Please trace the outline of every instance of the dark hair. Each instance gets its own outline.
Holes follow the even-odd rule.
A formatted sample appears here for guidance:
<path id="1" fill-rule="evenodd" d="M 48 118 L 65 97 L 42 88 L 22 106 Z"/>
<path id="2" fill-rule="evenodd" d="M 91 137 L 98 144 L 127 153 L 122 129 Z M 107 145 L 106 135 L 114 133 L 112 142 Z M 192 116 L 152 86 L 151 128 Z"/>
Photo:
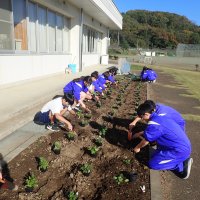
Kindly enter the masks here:
<path id="1" fill-rule="evenodd" d="M 51 99 L 53 100 L 60 97 L 63 97 L 63 95 L 56 95 Z"/>
<path id="2" fill-rule="evenodd" d="M 144 103 L 140 105 L 137 110 L 137 115 L 140 116 L 144 115 L 146 113 L 152 114 L 154 111 L 155 110 L 151 108 L 153 107 L 149 104 L 146 104 Z"/>
<path id="3" fill-rule="evenodd" d="M 107 80 L 109 76 L 109 72 L 107 71 L 103 73 L 104 76 Z"/>
<path id="4" fill-rule="evenodd" d="M 93 78 L 98 79 L 98 73 L 97 75 L 98 71 L 96 74 L 96 70 L 95 72 L 91 73 L 91 77 L 95 77 Z"/>
<path id="5" fill-rule="evenodd" d="M 147 100 L 143 103 L 145 104 L 149 104 L 152 108 L 152 109 L 156 109 L 156 105 L 154 101 L 150 100 Z"/>
<path id="6" fill-rule="evenodd" d="M 76 82 L 83 81 L 89 84 L 92 84 L 92 80 L 90 76 L 82 76 L 79 78 L 73 79 L 73 82 Z"/>
<path id="7" fill-rule="evenodd" d="M 71 105 L 73 105 L 74 101 L 74 96 L 71 94 L 67 93 L 66 92 L 62 98 L 66 100 L 65 101 L 69 103 Z"/>
<path id="8" fill-rule="evenodd" d="M 73 79 L 72 81 L 74 82 L 78 82 L 84 79 L 84 76 L 81 76 L 81 77 Z"/>

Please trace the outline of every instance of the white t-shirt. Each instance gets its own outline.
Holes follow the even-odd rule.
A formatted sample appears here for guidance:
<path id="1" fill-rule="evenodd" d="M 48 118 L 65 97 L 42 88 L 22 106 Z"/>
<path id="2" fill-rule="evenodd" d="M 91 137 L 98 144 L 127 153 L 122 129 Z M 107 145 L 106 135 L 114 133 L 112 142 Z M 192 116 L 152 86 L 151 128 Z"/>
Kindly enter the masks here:
<path id="1" fill-rule="evenodd" d="M 60 113 L 64 108 L 63 104 L 62 103 L 62 97 L 59 97 L 55 99 L 50 101 L 49 102 L 45 104 L 41 110 L 42 113 L 47 112 L 51 110 L 52 114 L 54 115 L 56 113 Z M 72 109 L 71 106 L 68 106 L 68 110 L 70 111 Z"/>

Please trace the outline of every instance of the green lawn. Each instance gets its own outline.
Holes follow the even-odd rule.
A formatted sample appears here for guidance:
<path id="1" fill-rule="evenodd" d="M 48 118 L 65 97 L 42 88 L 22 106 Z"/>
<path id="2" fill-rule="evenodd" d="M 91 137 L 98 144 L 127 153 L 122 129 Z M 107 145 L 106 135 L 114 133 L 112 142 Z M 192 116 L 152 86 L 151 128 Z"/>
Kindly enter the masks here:
<path id="1" fill-rule="evenodd" d="M 182 84 L 186 89 L 187 87 L 188 92 L 192 94 L 193 96 L 199 100 L 200 100 L 200 88 L 199 90 L 200 84 L 200 72 L 192 71 L 181 69 L 177 69 L 165 67 L 160 67 L 157 66 L 156 65 L 155 70 L 158 69 L 162 70 L 166 73 L 173 75 L 178 82 Z"/>
<path id="2" fill-rule="evenodd" d="M 132 63 L 131 67 L 131 71 L 138 70 L 142 71 L 143 67 L 144 66 L 134 65 Z"/>

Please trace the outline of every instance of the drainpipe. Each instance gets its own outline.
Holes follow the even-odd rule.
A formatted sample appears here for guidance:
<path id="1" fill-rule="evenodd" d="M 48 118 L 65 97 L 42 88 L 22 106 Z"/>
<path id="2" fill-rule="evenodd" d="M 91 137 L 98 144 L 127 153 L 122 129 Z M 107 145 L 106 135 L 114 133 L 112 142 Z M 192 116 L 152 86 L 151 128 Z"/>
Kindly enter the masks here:
<path id="1" fill-rule="evenodd" d="M 83 10 L 81 7 L 80 14 L 80 24 L 79 39 L 80 42 L 79 43 L 79 70 L 81 73 L 82 69 L 82 61 L 83 47 Z"/>

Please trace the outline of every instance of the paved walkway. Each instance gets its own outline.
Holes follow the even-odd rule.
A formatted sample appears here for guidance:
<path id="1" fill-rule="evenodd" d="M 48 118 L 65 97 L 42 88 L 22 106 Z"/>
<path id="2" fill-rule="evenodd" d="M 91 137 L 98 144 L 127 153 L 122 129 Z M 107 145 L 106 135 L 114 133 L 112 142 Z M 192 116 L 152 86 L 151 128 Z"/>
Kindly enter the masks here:
<path id="1" fill-rule="evenodd" d="M 192 152 L 192 156 L 194 160 L 192 167 L 190 178 L 186 180 L 182 180 L 169 171 L 160 172 L 161 177 L 162 191 L 162 200 L 183 200 L 181 199 L 189 200 L 187 199 L 194 200 L 200 200 L 200 181 L 199 177 L 200 161 L 199 157 L 200 155 L 200 146 L 199 148 L 200 140 L 200 132 L 199 128 L 200 123 L 198 121 L 188 120 L 186 122 L 186 130 L 192 144 L 193 151 Z M 196 107 L 200 107 L 200 103 L 198 100 L 185 95 L 184 96 L 180 94 L 189 94 L 184 87 L 179 83 L 175 81 L 173 77 L 167 74 L 159 72 L 158 75 L 158 81 L 154 84 L 150 85 L 150 98 L 157 102 L 159 102 L 173 107 L 179 111 L 180 113 L 185 114 L 200 115 L 200 110 Z"/>
<path id="2" fill-rule="evenodd" d="M 9 162 L 13 158 L 32 143 L 39 137 L 43 134 L 46 134 L 48 131 L 42 126 L 35 125 L 32 121 L 35 113 L 40 110 L 42 106 L 54 96 L 63 93 L 63 88 L 65 84 L 75 78 L 85 75 L 89 75 L 96 70 L 100 72 L 106 71 L 108 66 L 99 65 L 95 66 L 88 67 L 81 72 L 74 74 L 68 74 L 62 73 L 49 76 L 44 78 L 38 78 L 34 80 L 30 81 L 25 81 L 19 84 L 12 85 L 8 87 L 0 88 L 1 97 L 0 100 L 0 114 L 1 112 L 0 125 L 1 129 L 0 134 L 0 151 L 3 155 L 5 160 Z"/>

